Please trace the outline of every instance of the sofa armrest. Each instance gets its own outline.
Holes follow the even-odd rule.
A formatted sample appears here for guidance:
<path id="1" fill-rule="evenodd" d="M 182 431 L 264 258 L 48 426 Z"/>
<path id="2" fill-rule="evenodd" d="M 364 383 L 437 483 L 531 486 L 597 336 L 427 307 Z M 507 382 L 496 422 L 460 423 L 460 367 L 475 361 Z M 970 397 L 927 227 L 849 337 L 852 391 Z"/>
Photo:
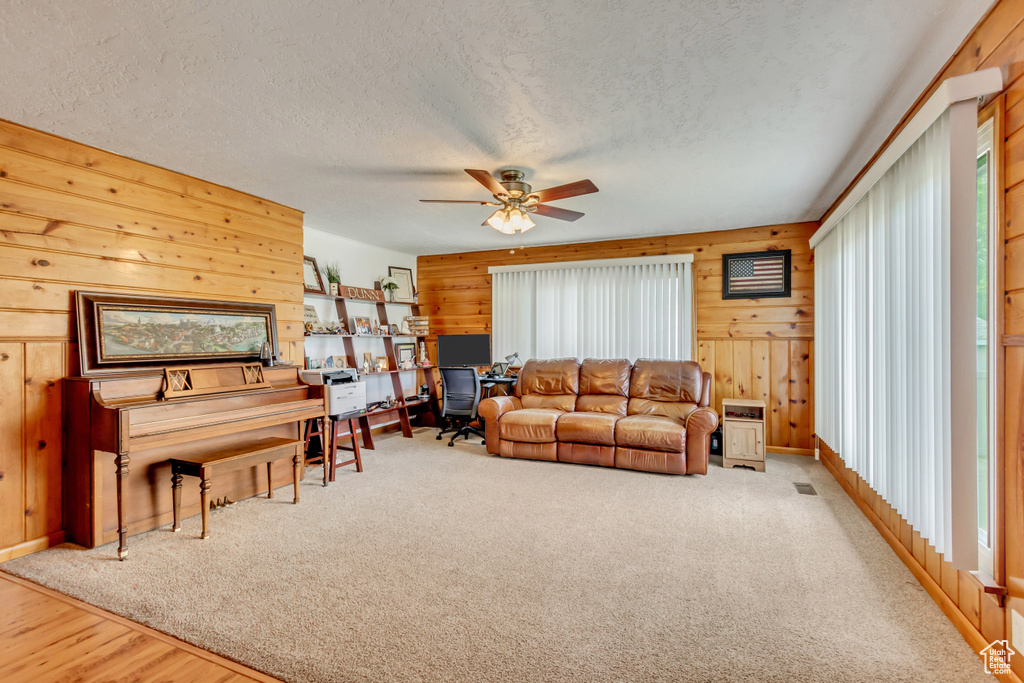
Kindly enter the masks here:
<path id="1" fill-rule="evenodd" d="M 485 399 L 480 402 L 478 409 L 478 415 L 484 420 L 486 451 L 492 455 L 499 455 L 499 432 L 498 428 L 500 416 L 510 411 L 522 409 L 522 405 L 519 398 L 512 396 L 499 396 Z"/>
<path id="2" fill-rule="evenodd" d="M 688 474 L 706 474 L 707 470 L 710 452 L 710 435 L 718 426 L 719 418 L 716 412 L 708 408 L 698 408 L 690 413 L 686 419 L 686 470 Z"/>
<path id="3" fill-rule="evenodd" d="M 710 400 L 712 377 L 710 373 L 706 371 L 702 373 L 702 380 L 701 395 L 699 403 L 699 407 L 708 407 L 710 404 Z"/>

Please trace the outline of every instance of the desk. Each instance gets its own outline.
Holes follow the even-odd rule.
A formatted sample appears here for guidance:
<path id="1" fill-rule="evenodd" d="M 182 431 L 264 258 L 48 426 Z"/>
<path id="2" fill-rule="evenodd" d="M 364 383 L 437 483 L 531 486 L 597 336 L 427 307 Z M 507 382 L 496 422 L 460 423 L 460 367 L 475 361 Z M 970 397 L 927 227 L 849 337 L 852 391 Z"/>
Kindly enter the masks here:
<path id="1" fill-rule="evenodd" d="M 480 378 L 481 389 L 486 391 L 486 395 L 482 395 L 482 398 L 490 397 L 493 393 L 493 389 L 500 386 L 504 389 L 505 395 L 508 395 L 509 391 L 517 380 L 517 376 L 506 376 L 482 374 Z"/>

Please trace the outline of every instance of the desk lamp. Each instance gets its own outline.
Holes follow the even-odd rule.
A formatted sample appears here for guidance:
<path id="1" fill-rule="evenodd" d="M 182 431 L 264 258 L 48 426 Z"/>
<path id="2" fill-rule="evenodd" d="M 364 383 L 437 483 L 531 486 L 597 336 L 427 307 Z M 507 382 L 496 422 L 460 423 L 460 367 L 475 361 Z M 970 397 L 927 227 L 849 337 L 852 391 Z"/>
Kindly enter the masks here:
<path id="1" fill-rule="evenodd" d="M 505 360 L 510 364 L 506 370 L 506 372 L 512 368 L 514 361 L 520 360 L 518 352 L 514 352 L 514 353 L 505 357 Z"/>

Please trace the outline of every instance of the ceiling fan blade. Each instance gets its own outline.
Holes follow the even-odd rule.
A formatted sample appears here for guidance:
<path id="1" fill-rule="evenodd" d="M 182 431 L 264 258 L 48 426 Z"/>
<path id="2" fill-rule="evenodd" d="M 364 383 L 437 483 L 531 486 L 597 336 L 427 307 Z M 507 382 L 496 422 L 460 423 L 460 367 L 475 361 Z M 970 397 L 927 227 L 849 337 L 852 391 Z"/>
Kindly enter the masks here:
<path id="1" fill-rule="evenodd" d="M 493 194 L 508 194 L 508 190 L 498 183 L 498 181 L 488 172 L 484 170 L 468 169 L 464 169 L 466 172 L 485 187 Z"/>
<path id="2" fill-rule="evenodd" d="M 545 205 L 536 205 L 536 213 L 544 216 L 571 222 L 577 220 L 585 215 L 584 213 Z"/>
<path id="3" fill-rule="evenodd" d="M 498 206 L 498 204 L 492 201 L 466 200 L 425 200 L 421 199 L 420 202 L 427 203 L 445 203 L 468 204 L 491 206 Z"/>
<path id="4" fill-rule="evenodd" d="M 535 192 L 539 197 L 539 202 L 544 203 L 561 199 L 598 192 L 598 188 L 588 179 Z"/>

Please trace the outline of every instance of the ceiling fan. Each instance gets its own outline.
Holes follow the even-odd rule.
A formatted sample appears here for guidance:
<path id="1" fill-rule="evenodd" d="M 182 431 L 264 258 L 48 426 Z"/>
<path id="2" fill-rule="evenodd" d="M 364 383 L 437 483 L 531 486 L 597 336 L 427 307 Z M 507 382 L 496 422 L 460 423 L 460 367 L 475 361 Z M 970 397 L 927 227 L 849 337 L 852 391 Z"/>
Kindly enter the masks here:
<path id="1" fill-rule="evenodd" d="M 523 182 L 524 173 L 518 170 L 510 169 L 501 172 L 501 181 L 496 181 L 488 171 L 465 168 L 467 173 L 490 191 L 496 201 L 444 200 L 419 200 L 426 203 L 448 203 L 475 204 L 499 208 L 481 225 L 487 225 L 505 234 L 513 234 L 517 231 L 524 232 L 535 226 L 528 214 L 535 213 L 540 215 L 567 221 L 574 221 L 582 217 L 583 213 L 546 205 L 546 202 L 598 192 L 598 188 L 588 179 L 534 192 L 529 184 Z"/>

